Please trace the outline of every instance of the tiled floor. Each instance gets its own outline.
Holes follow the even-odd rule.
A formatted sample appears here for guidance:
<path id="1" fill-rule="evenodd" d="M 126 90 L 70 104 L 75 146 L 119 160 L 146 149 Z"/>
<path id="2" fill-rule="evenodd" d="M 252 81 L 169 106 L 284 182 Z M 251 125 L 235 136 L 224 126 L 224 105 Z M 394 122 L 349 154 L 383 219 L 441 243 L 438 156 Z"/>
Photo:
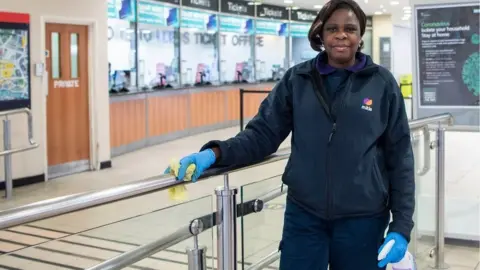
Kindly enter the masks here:
<path id="1" fill-rule="evenodd" d="M 222 185 L 224 179 L 219 176 L 188 186 L 187 195 L 181 204 L 170 197 L 168 191 L 162 191 L 134 198 L 9 229 L 0 232 L 0 269 L 30 269 L 34 270 L 53 269 L 85 269 L 132 249 L 172 233 L 193 219 L 211 212 L 216 208 L 212 194 L 215 187 Z M 46 183 L 15 189 L 14 200 L 0 203 L 0 210 L 49 198 L 85 191 L 111 187 L 115 185 L 161 174 L 170 158 L 179 157 L 197 150 L 201 143 L 211 138 L 226 138 L 238 132 L 236 128 L 200 135 L 149 148 L 113 159 L 114 168 L 104 171 L 84 173 L 53 180 Z M 238 219 L 238 228 L 244 232 L 244 242 L 238 241 L 238 260 L 246 259 L 247 265 L 255 262 L 278 248 L 283 220 L 284 195 L 268 203 L 264 211 Z M 251 200 L 268 192 L 280 184 L 280 177 L 275 177 L 283 172 L 285 161 L 230 174 L 231 185 L 241 186 L 239 193 L 239 200 Z M 163 269 L 170 270 L 187 269 L 185 248 L 193 245 L 193 240 L 189 239 L 137 263 L 128 268 L 140 270 Z M 451 246 L 447 245 L 446 260 L 452 270 L 479 270 L 480 252 L 479 247 Z M 446 186 L 464 197 L 478 198 L 479 189 L 460 194 L 462 180 L 472 185 L 467 165 L 463 163 L 461 178 L 449 181 Z M 202 233 L 199 238 L 199 244 L 207 247 L 208 263 L 210 270 L 215 264 L 215 231 L 210 229 Z M 428 258 L 429 243 L 419 239 L 418 248 L 418 269 L 429 269 L 428 265 L 434 262 Z M 427 183 L 420 187 L 428 193 L 430 180 L 421 180 Z M 268 269 L 278 269 L 278 262 L 271 265 Z M 288 141 L 282 146 L 288 146 Z M 268 178 L 268 180 L 253 183 Z"/>

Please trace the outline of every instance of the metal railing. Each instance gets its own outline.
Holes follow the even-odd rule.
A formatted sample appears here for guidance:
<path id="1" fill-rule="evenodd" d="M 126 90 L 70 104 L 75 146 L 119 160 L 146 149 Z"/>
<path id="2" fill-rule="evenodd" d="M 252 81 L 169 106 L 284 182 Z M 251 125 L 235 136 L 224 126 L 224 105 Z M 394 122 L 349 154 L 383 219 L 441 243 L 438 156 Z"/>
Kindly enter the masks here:
<path id="1" fill-rule="evenodd" d="M 118 269 L 134 263 L 179 242 L 194 236 L 195 248 L 188 251 L 190 261 L 195 264 L 190 269 L 204 270 L 206 268 L 199 268 L 199 264 L 203 266 L 201 256 L 206 253 L 204 247 L 199 247 L 195 236 L 207 229 L 217 225 L 217 245 L 218 255 L 217 270 L 237 270 L 236 253 L 237 243 L 236 218 L 240 215 L 247 215 L 251 213 L 261 211 L 264 203 L 286 193 L 286 188 L 280 188 L 258 199 L 240 204 L 236 204 L 237 188 L 230 186 L 228 174 L 240 170 L 252 167 L 264 165 L 289 158 L 290 150 L 285 148 L 261 162 L 254 164 L 208 170 L 202 178 L 220 175 L 224 175 L 224 186 L 216 189 L 217 203 L 217 211 L 204 217 L 197 218 L 190 223 L 173 234 L 130 251 L 89 269 Z M 20 207 L 0 212 L 0 229 L 5 229 L 11 227 L 105 204 L 165 189 L 185 182 L 178 182 L 173 177 L 163 175 L 158 177 L 151 178 L 100 191 L 81 193 L 43 201 Z M 435 130 L 437 135 L 433 143 L 428 142 L 431 149 L 438 148 L 436 172 L 437 194 L 436 208 L 437 212 L 436 225 L 435 266 L 440 269 L 444 264 L 445 191 L 445 126 L 453 123 L 451 114 L 444 114 L 416 120 L 410 122 L 411 131 L 424 130 Z"/>
<path id="2" fill-rule="evenodd" d="M 12 110 L 0 112 L 0 117 L 5 117 L 3 120 L 3 136 L 4 150 L 0 152 L 0 156 L 4 156 L 4 163 L 5 185 L 5 197 L 9 200 L 12 196 L 13 189 L 12 166 L 12 154 L 21 152 L 31 150 L 40 146 L 35 141 L 33 135 L 33 120 L 31 110 L 26 108 Z M 9 118 L 10 115 L 15 115 L 18 114 L 27 114 L 27 124 L 29 145 L 24 147 L 16 148 L 12 149 L 11 142 L 11 122 Z"/>
<path id="3" fill-rule="evenodd" d="M 0 211 L 0 230 L 36 221 L 98 206 L 162 190 L 181 184 L 189 184 L 189 182 L 180 182 L 170 175 L 161 175 L 107 189 L 96 191 L 80 193 L 41 201 L 23 206 L 2 211 Z M 268 157 L 259 163 L 242 166 L 236 166 L 211 169 L 206 171 L 199 180 L 200 181 L 206 178 L 223 174 L 236 172 L 236 171 L 264 165 L 288 158 L 290 153 L 288 148 L 278 150 L 275 154 Z"/>
<path id="4" fill-rule="evenodd" d="M 201 233 L 217 225 L 218 269 L 237 269 L 236 246 L 235 244 L 237 235 L 235 223 L 236 218 L 240 217 L 244 217 L 253 213 L 258 213 L 263 210 L 266 203 L 285 194 L 288 188 L 279 185 L 279 187 L 255 199 L 242 203 L 235 204 L 233 199 L 237 189 L 229 189 L 230 192 L 226 193 L 224 188 L 216 189 L 218 210 L 212 213 L 192 220 L 188 226 L 184 226 L 173 233 L 160 239 L 141 246 L 90 268 L 87 270 L 111 270 L 122 269 L 170 247 L 193 236 L 194 238 L 194 247 L 187 250 L 189 269 L 207 270 L 198 266 L 205 265 L 206 253 L 206 247 L 199 247 L 197 236 Z M 268 262 L 263 260 L 254 265 L 263 265 Z"/>

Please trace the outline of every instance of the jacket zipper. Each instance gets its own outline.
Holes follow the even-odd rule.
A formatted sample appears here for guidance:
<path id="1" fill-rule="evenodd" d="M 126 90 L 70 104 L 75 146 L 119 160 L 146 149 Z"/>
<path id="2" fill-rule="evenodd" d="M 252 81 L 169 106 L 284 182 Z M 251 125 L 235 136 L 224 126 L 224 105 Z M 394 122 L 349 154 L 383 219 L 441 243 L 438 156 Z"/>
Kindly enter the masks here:
<path id="1" fill-rule="evenodd" d="M 340 98 L 340 103 L 336 109 L 334 105 L 332 99 L 332 107 L 331 114 L 329 117 L 332 122 L 332 128 L 329 136 L 329 140 L 327 146 L 327 158 L 326 162 L 327 170 L 327 219 L 332 219 L 332 211 L 334 200 L 334 196 L 333 191 L 329 189 L 332 187 L 331 164 L 331 155 L 330 153 L 332 144 L 332 140 L 337 130 L 337 119 L 336 115 L 338 115 L 338 108 L 343 109 L 347 96 L 351 90 L 351 87 L 354 75 L 352 74 L 348 79 L 344 92 Z M 332 114 L 335 115 L 335 119 L 333 119 Z"/>
<path id="2" fill-rule="evenodd" d="M 320 93 L 320 87 L 315 76 L 310 77 L 314 83 L 315 89 L 314 90 L 331 123 L 332 123 L 332 127 L 328 138 L 326 158 L 326 169 L 327 179 L 326 183 L 327 207 L 326 213 L 327 219 L 331 219 L 332 217 L 333 199 L 333 195 L 330 189 L 332 185 L 331 166 L 331 156 L 330 152 L 332 141 L 334 137 L 337 130 L 337 119 L 332 116 L 337 114 L 333 104 L 333 99 L 331 103 L 331 108 L 327 105 Z M 348 79 L 345 91 L 341 97 L 340 101 L 340 109 L 344 107 L 345 100 L 350 90 L 352 84 L 353 78 L 353 74 Z"/>

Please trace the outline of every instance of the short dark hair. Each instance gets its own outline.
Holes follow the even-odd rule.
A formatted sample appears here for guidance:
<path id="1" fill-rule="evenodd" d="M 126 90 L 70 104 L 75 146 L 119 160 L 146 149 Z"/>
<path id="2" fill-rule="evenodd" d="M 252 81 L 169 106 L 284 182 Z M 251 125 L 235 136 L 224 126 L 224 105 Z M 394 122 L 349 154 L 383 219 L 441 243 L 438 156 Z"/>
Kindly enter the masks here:
<path id="1" fill-rule="evenodd" d="M 324 48 L 322 38 L 324 24 L 331 16 L 336 10 L 343 9 L 347 9 L 353 11 L 359 21 L 360 27 L 361 36 L 363 37 L 366 28 L 367 18 L 364 12 L 355 0 L 331 0 L 326 3 L 320 11 L 312 24 L 308 34 L 308 38 L 310 43 L 311 48 L 316 51 L 323 51 Z M 363 47 L 363 40 L 360 43 L 359 52 Z"/>

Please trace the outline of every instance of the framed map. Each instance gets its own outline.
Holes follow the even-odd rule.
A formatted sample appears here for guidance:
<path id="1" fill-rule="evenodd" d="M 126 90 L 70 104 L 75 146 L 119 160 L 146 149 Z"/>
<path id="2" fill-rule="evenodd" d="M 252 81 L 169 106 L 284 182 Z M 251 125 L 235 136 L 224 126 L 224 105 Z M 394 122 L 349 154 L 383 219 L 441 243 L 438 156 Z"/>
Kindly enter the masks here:
<path id="1" fill-rule="evenodd" d="M 31 105 L 30 96 L 31 91 L 30 76 L 30 51 L 29 28 L 29 15 L 27 14 L 4 12 L 0 12 L 0 111 L 9 110 L 28 107 L 29 109 Z"/>

